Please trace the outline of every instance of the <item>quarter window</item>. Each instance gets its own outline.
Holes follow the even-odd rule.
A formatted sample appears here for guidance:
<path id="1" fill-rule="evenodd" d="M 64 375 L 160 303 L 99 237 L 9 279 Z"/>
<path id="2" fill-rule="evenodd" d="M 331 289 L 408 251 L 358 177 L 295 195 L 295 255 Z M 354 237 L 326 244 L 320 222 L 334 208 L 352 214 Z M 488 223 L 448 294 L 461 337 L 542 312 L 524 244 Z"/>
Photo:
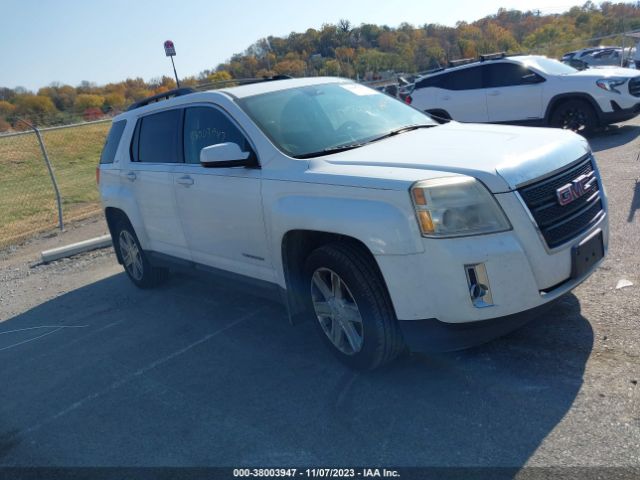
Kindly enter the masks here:
<path id="1" fill-rule="evenodd" d="M 243 135 L 240 131 L 225 114 L 217 109 L 209 107 L 192 107 L 186 109 L 185 115 L 184 132 L 184 155 L 186 163 L 195 164 L 200 164 L 200 151 L 205 147 L 228 142 L 238 144 L 243 151 L 247 151 L 250 149 L 248 143 Z"/>
<path id="2" fill-rule="evenodd" d="M 110 130 L 101 154 L 100 161 L 101 164 L 109 164 L 114 162 L 115 155 L 125 127 L 126 125 L 126 120 L 122 120 L 113 123 Z"/>
<path id="3" fill-rule="evenodd" d="M 179 140 L 181 115 L 182 111 L 178 109 L 161 112 L 146 116 L 140 120 L 139 131 L 135 140 L 133 148 L 134 152 L 134 159 L 141 162 L 156 163 L 177 163 L 181 161 L 180 157 Z M 135 153 L 136 149 L 138 154 L 136 159 Z"/>

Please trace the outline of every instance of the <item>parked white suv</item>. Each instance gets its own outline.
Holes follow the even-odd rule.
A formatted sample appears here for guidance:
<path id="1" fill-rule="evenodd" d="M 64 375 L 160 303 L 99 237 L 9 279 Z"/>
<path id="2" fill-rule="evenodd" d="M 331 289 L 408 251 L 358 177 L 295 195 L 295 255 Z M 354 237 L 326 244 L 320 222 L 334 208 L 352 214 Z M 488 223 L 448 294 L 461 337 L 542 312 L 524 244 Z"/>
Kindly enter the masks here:
<path id="1" fill-rule="evenodd" d="M 114 119 L 98 168 L 100 191 L 117 256 L 132 281 L 140 287 L 153 287 L 166 277 L 169 268 L 193 267 L 209 271 L 231 281 L 266 290 L 285 301 L 292 323 L 312 318 L 323 338 L 343 361 L 357 368 L 375 368 L 395 358 L 407 345 L 413 349 L 456 349 L 480 343 L 519 326 L 586 279 L 605 255 L 608 241 L 607 203 L 594 158 L 585 139 L 569 131 L 451 123 L 438 126 L 430 117 L 385 94 L 344 79 L 308 78 L 265 82 L 208 92 L 175 91 L 144 101 Z"/>
<path id="2" fill-rule="evenodd" d="M 412 106 L 437 116 L 467 122 L 513 123 L 528 125 L 545 125 L 569 129 L 585 134 L 596 127 L 632 119 L 640 112 L 640 74 L 637 70 L 613 67 L 580 71 L 558 61 L 541 56 L 506 56 L 502 54 L 492 54 L 462 65 L 433 72 L 417 79 L 410 95 Z"/>

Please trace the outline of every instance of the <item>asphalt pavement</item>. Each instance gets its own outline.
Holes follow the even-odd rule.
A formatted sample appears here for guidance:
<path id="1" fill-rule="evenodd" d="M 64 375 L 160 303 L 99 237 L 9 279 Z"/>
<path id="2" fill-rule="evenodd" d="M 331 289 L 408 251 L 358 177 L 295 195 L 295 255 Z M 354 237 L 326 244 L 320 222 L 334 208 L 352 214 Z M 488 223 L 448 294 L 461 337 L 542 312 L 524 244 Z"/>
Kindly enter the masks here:
<path id="1" fill-rule="evenodd" d="M 34 267 L 35 256 L 14 249 L 0 260 L 0 466 L 375 466 L 529 466 L 640 467 L 640 294 L 640 185 L 640 124 L 639 120 L 591 138 L 610 199 L 612 235 L 609 257 L 593 276 L 549 313 L 508 336 L 463 352 L 407 356 L 387 368 L 371 373 L 357 373 L 342 366 L 322 344 L 310 322 L 292 328 L 281 305 L 219 284 L 203 276 L 176 274 L 158 290 L 138 291 L 125 276 L 109 249 Z M 619 279 L 627 279 L 634 285 L 616 290 Z M 41 244 L 30 244 L 34 253 Z"/>

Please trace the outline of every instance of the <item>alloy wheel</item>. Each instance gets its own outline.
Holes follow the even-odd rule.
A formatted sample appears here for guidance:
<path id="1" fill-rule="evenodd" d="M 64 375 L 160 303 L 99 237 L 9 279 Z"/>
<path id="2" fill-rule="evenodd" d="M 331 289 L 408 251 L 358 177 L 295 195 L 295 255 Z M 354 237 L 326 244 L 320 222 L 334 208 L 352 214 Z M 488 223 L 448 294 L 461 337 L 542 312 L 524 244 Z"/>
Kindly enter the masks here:
<path id="1" fill-rule="evenodd" d="M 587 115 L 583 110 L 575 108 L 564 110 L 562 115 L 560 124 L 561 128 L 571 130 L 575 132 L 579 132 L 584 131 L 587 127 Z"/>
<path id="2" fill-rule="evenodd" d="M 315 314 L 325 334 L 334 346 L 343 353 L 347 355 L 354 355 L 362 349 L 364 337 L 363 322 L 360 311 L 350 290 L 342 278 L 335 272 L 327 268 L 318 268 L 313 274 L 311 280 L 311 295 Z"/>
<path id="3" fill-rule="evenodd" d="M 119 241 L 120 251 L 124 265 L 128 272 L 135 280 L 139 281 L 142 279 L 144 271 L 141 253 L 137 243 L 131 233 L 126 230 L 121 230 L 119 237 Z"/>

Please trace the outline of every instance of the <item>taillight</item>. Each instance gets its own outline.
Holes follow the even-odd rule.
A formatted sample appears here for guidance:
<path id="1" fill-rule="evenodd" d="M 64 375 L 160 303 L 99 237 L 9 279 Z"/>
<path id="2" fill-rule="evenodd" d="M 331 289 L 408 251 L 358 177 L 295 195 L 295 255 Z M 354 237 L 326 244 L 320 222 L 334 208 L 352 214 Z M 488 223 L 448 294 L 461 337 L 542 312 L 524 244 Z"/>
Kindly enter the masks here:
<path id="1" fill-rule="evenodd" d="M 407 95 L 405 98 L 405 103 L 410 105 L 412 103 L 412 99 L 411 95 Z"/>
<path id="2" fill-rule="evenodd" d="M 96 168 L 96 182 L 99 186 L 100 178 L 100 168 L 98 165 Z"/>

